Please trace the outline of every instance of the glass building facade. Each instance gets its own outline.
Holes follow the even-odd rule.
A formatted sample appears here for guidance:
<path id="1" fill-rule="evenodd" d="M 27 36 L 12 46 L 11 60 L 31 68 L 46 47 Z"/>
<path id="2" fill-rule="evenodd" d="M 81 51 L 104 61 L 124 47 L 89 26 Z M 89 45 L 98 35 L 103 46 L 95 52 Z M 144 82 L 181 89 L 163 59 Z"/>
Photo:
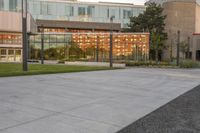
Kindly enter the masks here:
<path id="1" fill-rule="evenodd" d="M 100 3 L 90 2 L 79 2 L 75 0 L 28 0 L 28 10 L 38 27 L 38 33 L 29 36 L 29 58 L 35 60 L 39 60 L 41 56 L 41 27 L 44 32 L 44 46 L 45 60 L 60 60 L 67 59 L 72 60 L 97 61 L 108 61 L 109 57 L 110 43 L 110 30 L 117 32 L 122 31 L 123 28 L 127 28 L 131 16 L 137 16 L 144 11 L 147 7 L 130 4 L 108 3 L 98 2 Z M 124 60 L 128 59 L 133 60 L 147 60 L 149 51 L 149 35 L 144 33 L 114 33 L 113 38 L 113 56 L 115 60 Z M 0 30 L 0 61 L 22 61 L 22 38 L 20 32 L 18 33 L 10 31 L 6 32 Z M 21 0 L 0 0 L 0 11 L 21 12 Z M 112 17 L 114 18 L 111 24 L 110 18 Z M 83 23 L 87 26 L 78 26 Z M 44 25 L 38 22 L 44 22 Z"/>
<path id="2" fill-rule="evenodd" d="M 44 34 L 44 49 L 45 57 L 44 55 L 45 60 L 63 60 L 61 59 L 69 60 L 73 60 L 96 61 L 103 61 L 101 62 L 109 61 L 110 41 L 110 33 L 105 33 L 78 33 L 48 34 Z M 113 33 L 113 56 L 115 61 L 124 60 L 144 60 L 142 61 L 148 60 L 149 56 L 149 34 L 143 33 Z M 41 34 L 30 37 L 30 47 L 29 51 L 30 55 L 29 54 L 30 59 L 34 59 L 38 60 L 41 56 Z"/>
<path id="3" fill-rule="evenodd" d="M 127 24 L 129 23 L 129 17 L 133 16 L 137 16 L 145 10 L 145 6 L 141 6 L 130 4 L 126 4 L 104 3 L 96 3 L 84 2 L 72 1 L 56 0 L 55 2 L 51 0 L 28 0 L 28 9 L 30 13 L 33 17 L 34 19 L 49 20 L 56 20 L 75 21 L 92 22 L 96 22 L 109 23 L 110 21 L 110 17 L 114 16 L 116 18 L 112 21 L 115 23 L 120 23 L 122 27 L 123 28 L 127 28 Z M 0 0 L 0 10 L 13 11 L 21 11 L 21 0 Z"/>

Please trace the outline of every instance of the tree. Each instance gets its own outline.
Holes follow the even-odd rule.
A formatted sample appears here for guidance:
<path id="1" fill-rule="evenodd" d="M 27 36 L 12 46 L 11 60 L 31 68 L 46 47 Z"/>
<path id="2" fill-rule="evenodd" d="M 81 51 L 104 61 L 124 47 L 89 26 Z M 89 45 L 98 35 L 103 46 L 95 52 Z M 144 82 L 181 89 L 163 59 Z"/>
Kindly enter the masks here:
<path id="1" fill-rule="evenodd" d="M 127 31 L 136 32 L 149 32 L 151 36 L 150 37 L 151 42 L 150 51 L 150 58 L 158 59 L 158 56 L 162 54 L 162 49 L 165 48 L 163 44 L 163 43 L 167 38 L 167 33 L 163 30 L 165 30 L 165 22 L 164 22 L 167 16 L 165 15 L 163 15 L 163 8 L 155 3 L 151 3 L 147 5 L 146 11 L 145 11 L 138 16 L 136 17 L 131 17 L 130 20 L 130 24 L 127 25 L 131 28 Z M 154 54 L 155 56 L 151 55 Z"/>

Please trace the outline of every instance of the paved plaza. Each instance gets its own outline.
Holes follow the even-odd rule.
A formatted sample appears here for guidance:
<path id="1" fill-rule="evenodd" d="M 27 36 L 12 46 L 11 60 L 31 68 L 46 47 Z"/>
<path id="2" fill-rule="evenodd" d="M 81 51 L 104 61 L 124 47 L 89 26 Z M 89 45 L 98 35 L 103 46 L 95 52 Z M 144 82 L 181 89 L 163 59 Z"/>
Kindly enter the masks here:
<path id="1" fill-rule="evenodd" d="M 198 69 L 189 70 L 183 69 L 165 69 L 132 68 L 128 69 L 105 71 L 59 74 L 34 76 L 15 77 L 7 78 L 0 78 L 0 133 L 114 133 L 153 111 L 163 105 L 200 84 L 200 70 Z"/>

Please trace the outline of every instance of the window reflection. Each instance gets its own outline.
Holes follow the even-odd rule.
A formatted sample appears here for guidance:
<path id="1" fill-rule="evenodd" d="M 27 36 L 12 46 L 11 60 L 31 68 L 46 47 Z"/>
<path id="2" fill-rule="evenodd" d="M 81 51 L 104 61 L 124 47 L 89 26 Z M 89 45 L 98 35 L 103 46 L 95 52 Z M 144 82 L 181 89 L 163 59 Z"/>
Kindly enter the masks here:
<path id="1" fill-rule="evenodd" d="M 21 35 L 9 34 L 0 34 L 0 44 L 21 44 L 21 38 L 22 40 Z"/>
<path id="2" fill-rule="evenodd" d="M 99 57 L 98 59 L 102 61 L 108 61 L 109 59 L 110 41 L 110 33 L 103 32 L 90 34 L 79 32 L 81 33 L 77 33 L 55 34 L 45 34 L 45 39 L 50 41 L 44 42 L 45 50 L 45 59 L 52 59 L 54 60 L 63 59 L 82 60 L 95 61 L 96 58 Z M 149 34 L 119 33 L 114 33 L 113 38 L 113 55 L 114 59 L 119 60 L 124 60 L 128 59 L 135 60 L 147 60 L 149 55 L 149 40 Z M 35 51 L 39 51 L 35 54 L 37 54 L 41 52 L 41 42 L 40 35 L 35 35 L 37 36 L 31 37 L 33 41 L 30 41 L 34 43 L 31 43 L 31 47 L 35 49 Z M 35 59 L 35 55 L 34 54 L 31 58 Z M 39 57 L 38 55 L 36 59 L 40 59 L 40 55 Z M 34 40 L 40 40 L 38 41 L 40 42 L 35 41 Z"/>

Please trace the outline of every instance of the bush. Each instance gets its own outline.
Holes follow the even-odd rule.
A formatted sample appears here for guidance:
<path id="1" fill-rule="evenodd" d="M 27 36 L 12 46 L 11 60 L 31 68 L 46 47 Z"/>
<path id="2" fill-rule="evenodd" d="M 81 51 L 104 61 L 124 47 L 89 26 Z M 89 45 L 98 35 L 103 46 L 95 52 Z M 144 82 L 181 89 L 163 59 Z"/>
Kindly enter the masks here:
<path id="1" fill-rule="evenodd" d="M 58 63 L 60 64 L 64 64 L 66 62 L 63 60 L 59 60 Z"/>
<path id="2" fill-rule="evenodd" d="M 167 62 L 159 62 L 157 65 L 156 62 L 148 61 L 128 61 L 127 63 L 126 61 L 126 66 L 167 66 L 171 65 Z"/>
<path id="3" fill-rule="evenodd" d="M 88 62 L 90 60 L 86 59 L 83 59 L 85 58 L 79 59 L 71 58 L 69 59 L 63 59 L 58 61 L 59 64 L 64 64 L 66 62 L 64 61 L 72 62 L 79 61 Z"/>
<path id="4" fill-rule="evenodd" d="M 190 60 L 182 60 L 180 63 L 180 68 L 199 68 L 200 66 L 199 62 L 194 61 Z"/>

